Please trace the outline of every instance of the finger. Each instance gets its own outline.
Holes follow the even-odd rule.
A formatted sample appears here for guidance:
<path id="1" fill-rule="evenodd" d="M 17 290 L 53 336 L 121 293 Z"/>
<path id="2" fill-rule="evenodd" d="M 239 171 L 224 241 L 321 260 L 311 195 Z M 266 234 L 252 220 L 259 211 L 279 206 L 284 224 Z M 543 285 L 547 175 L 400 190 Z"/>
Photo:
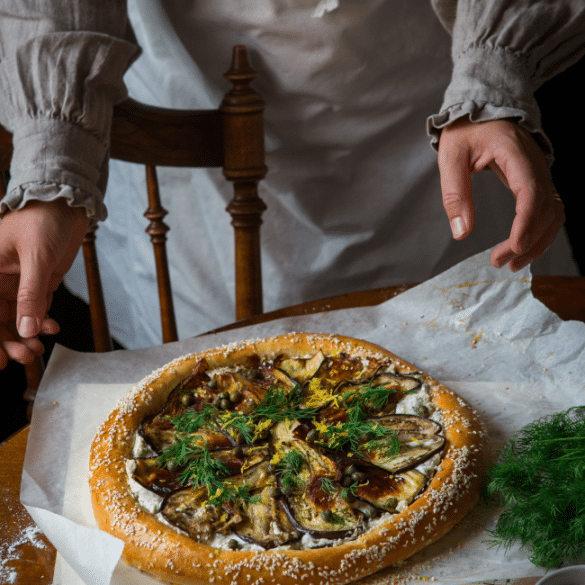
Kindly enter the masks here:
<path id="1" fill-rule="evenodd" d="M 516 200 L 516 213 L 510 233 L 510 248 L 518 255 L 523 255 L 528 253 L 534 242 L 537 242 L 552 220 L 548 215 L 551 211 L 552 195 L 555 191 L 551 181 L 544 155 L 540 149 L 529 136 L 520 133 L 515 141 L 496 151 L 494 163 L 492 167 L 509 187 Z"/>
<path id="2" fill-rule="evenodd" d="M 35 353 L 25 344 L 14 340 L 10 334 L 5 330 L 0 330 L 0 353 L 4 353 L 5 357 L 11 360 L 16 361 L 22 364 L 27 364 L 33 361 L 35 357 Z"/>
<path id="3" fill-rule="evenodd" d="M 469 168 L 469 155 L 460 149 L 454 150 L 448 142 L 439 152 L 439 167 L 443 205 L 449 221 L 453 236 L 457 240 L 467 237 L 473 228 L 474 222 L 474 210 L 471 193 L 471 174 Z"/>
<path id="4" fill-rule="evenodd" d="M 511 238 L 496 247 L 492 253 L 491 260 L 493 265 L 498 268 L 507 264 L 514 273 L 540 257 L 553 242 L 560 230 L 565 220 L 564 205 L 556 192 L 542 207 L 540 215 L 533 220 L 534 227 L 532 231 L 532 244 L 524 253 L 519 254 L 512 249 L 512 242 Z"/>
<path id="5" fill-rule="evenodd" d="M 506 241 L 496 246 L 492 252 L 490 260 L 493 266 L 497 268 L 501 268 L 510 262 L 514 258 L 518 255 L 510 249 L 509 242 L 507 239 Z"/>
<path id="6" fill-rule="evenodd" d="M 29 338 L 27 339 L 21 339 L 21 343 L 29 349 L 35 356 L 42 355 L 45 350 L 43 343 L 37 338 Z"/>
<path id="7" fill-rule="evenodd" d="M 40 333 L 47 308 L 47 285 L 51 271 L 41 259 L 25 256 L 22 260 L 20 282 L 17 297 L 17 308 L 16 321 L 19 335 L 23 338 L 33 337 Z"/>
<path id="8" fill-rule="evenodd" d="M 519 270 L 531 263 L 542 255 L 554 241 L 560 230 L 564 222 L 564 206 L 555 193 L 555 205 L 557 212 L 553 214 L 552 219 L 549 214 L 550 222 L 539 238 L 526 253 L 515 257 L 508 263 L 509 269 L 515 272 Z M 560 214 L 559 211 L 559 204 L 560 206 Z"/>
<path id="9" fill-rule="evenodd" d="M 47 335 L 57 335 L 60 331 L 60 327 L 58 323 L 52 318 L 46 317 L 42 323 L 41 329 L 41 333 Z"/>

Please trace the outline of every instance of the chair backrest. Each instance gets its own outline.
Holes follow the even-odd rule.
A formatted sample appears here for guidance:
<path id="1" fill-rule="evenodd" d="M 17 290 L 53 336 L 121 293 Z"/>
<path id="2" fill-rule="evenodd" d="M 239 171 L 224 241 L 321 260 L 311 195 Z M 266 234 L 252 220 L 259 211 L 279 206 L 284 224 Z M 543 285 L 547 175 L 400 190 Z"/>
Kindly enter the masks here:
<path id="1" fill-rule="evenodd" d="M 233 84 L 217 110 L 173 110 L 147 106 L 130 99 L 115 107 L 112 124 L 110 154 L 112 158 L 146 165 L 148 207 L 144 215 L 150 222 L 147 228 L 154 249 L 161 314 L 163 342 L 176 341 L 177 335 L 166 250 L 166 234 L 169 228 L 162 220 L 167 212 L 161 205 L 155 166 L 202 167 L 222 167 L 224 175 L 234 186 L 234 197 L 226 209 L 231 214 L 235 237 L 235 318 L 239 320 L 262 312 L 262 295 L 259 230 L 265 205 L 258 196 L 258 182 L 265 176 L 263 111 L 265 102 L 249 85 L 257 75 L 249 66 L 245 47 L 235 46 L 231 67 L 224 76 Z M 96 234 L 94 229 L 87 234 L 83 244 L 83 249 L 88 285 L 95 351 L 107 351 L 112 348 L 95 246 Z M 11 135 L 0 126 L 0 171 L 8 171 L 12 152 Z"/>

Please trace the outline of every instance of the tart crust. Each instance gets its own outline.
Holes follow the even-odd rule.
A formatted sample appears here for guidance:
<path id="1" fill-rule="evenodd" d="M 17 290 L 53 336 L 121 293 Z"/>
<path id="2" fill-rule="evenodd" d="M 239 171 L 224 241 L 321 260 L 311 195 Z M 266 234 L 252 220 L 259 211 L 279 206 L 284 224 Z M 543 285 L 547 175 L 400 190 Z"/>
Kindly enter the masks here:
<path id="1" fill-rule="evenodd" d="M 427 487 L 407 508 L 353 540 L 331 547 L 299 550 L 277 549 L 260 552 L 217 549 L 197 542 L 173 529 L 142 508 L 129 488 L 125 462 L 132 457 L 135 434 L 144 418 L 160 411 L 173 388 L 189 374 L 203 356 L 212 368 L 233 365 L 252 353 L 272 359 L 284 353 L 292 357 L 302 357 L 321 349 L 325 353 L 345 352 L 351 356 L 378 356 L 392 359 L 400 372 L 409 373 L 419 369 L 379 346 L 361 340 L 335 335 L 294 333 L 276 337 L 238 342 L 220 348 L 178 358 L 147 377 L 120 400 L 108 418 L 99 428 L 91 448 L 89 483 L 94 514 L 99 528 L 124 541 L 123 558 L 127 563 L 164 581 L 182 585 L 277 583 L 281 585 L 312 584 L 343 585 L 404 560 L 441 537 L 457 524 L 475 504 L 480 494 L 484 464 L 484 432 L 476 410 L 444 385 L 424 373 L 422 380 L 429 386 L 433 403 L 442 412 L 445 447 L 440 465 Z"/>

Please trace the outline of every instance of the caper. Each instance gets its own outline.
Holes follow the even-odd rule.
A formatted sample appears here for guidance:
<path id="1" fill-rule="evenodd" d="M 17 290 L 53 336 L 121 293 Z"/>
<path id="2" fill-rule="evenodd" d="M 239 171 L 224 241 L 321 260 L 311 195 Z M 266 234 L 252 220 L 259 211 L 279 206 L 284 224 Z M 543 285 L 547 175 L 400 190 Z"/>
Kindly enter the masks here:
<path id="1" fill-rule="evenodd" d="M 291 531 L 290 534 L 290 539 L 293 540 L 298 540 L 300 536 L 299 535 L 296 531 Z"/>
<path id="2" fill-rule="evenodd" d="M 235 539 L 230 539 L 228 542 L 228 548 L 232 550 L 236 550 L 240 549 L 240 543 Z"/>
<path id="3" fill-rule="evenodd" d="M 345 470 L 345 474 L 349 476 L 358 471 L 357 467 L 355 465 L 351 465 Z"/>
<path id="4" fill-rule="evenodd" d="M 282 494 L 282 490 L 277 486 L 273 486 L 270 490 L 270 496 L 273 498 L 277 498 L 281 496 Z"/>
<path id="5" fill-rule="evenodd" d="M 420 416 L 424 417 L 428 417 L 430 413 L 430 412 L 429 408 L 425 405 L 420 404 L 422 405 L 418 405 L 415 409 L 415 413 Z"/>
<path id="6" fill-rule="evenodd" d="M 236 403 L 240 402 L 242 398 L 242 394 L 239 390 L 235 390 L 229 394 L 229 400 L 234 403 Z"/>
<path id="7" fill-rule="evenodd" d="M 294 490 L 292 486 L 283 486 L 281 490 L 283 495 L 287 496 L 291 496 L 293 494 Z"/>
<path id="8" fill-rule="evenodd" d="M 398 499 L 395 497 L 389 497 L 386 502 L 386 506 L 389 508 L 393 508 L 394 509 L 397 507 L 398 503 Z"/>
<path id="9" fill-rule="evenodd" d="M 366 517 L 369 519 L 374 519 L 379 517 L 380 513 L 376 508 L 370 507 L 372 508 L 367 508 L 365 511 Z"/>
<path id="10" fill-rule="evenodd" d="M 351 478 L 357 483 L 361 483 L 365 482 L 367 478 L 365 474 L 361 472 L 357 471 L 351 474 Z"/>
<path id="11" fill-rule="evenodd" d="M 342 480 L 341 481 L 343 487 L 349 487 L 353 485 L 355 483 L 351 476 L 343 476 Z"/>
<path id="12" fill-rule="evenodd" d="M 216 382 L 218 381 L 214 378 L 215 379 L 211 379 L 208 385 L 210 389 L 211 388 L 213 389 L 217 388 L 218 383 Z"/>
<path id="13" fill-rule="evenodd" d="M 230 394 L 229 391 L 224 391 L 219 394 L 219 396 L 223 399 L 229 399 Z"/>
<path id="14" fill-rule="evenodd" d="M 330 523 L 333 517 L 331 510 L 325 510 L 321 512 L 321 516 L 323 520 Z"/>
<path id="15" fill-rule="evenodd" d="M 266 468 L 269 473 L 273 473 L 276 469 L 276 466 L 270 463 L 269 463 Z"/>
<path id="16" fill-rule="evenodd" d="M 178 470 L 179 466 L 176 462 L 171 460 L 167 464 L 167 470 L 171 472 L 174 472 Z"/>
<path id="17" fill-rule="evenodd" d="M 368 442 L 372 440 L 374 437 L 374 433 L 372 432 L 368 432 L 364 434 L 362 438 L 364 442 Z"/>
<path id="18" fill-rule="evenodd" d="M 221 398 L 220 396 L 215 396 L 213 400 L 213 405 L 218 408 L 220 408 L 222 399 Z"/>
<path id="19" fill-rule="evenodd" d="M 190 394 L 183 394 L 180 399 L 181 403 L 185 406 L 188 406 L 191 402 L 191 398 L 192 398 Z"/>
<path id="20" fill-rule="evenodd" d="M 319 431 L 315 429 L 311 429 L 307 434 L 306 437 L 306 441 L 310 443 L 313 443 L 318 440 L 319 436 Z"/>
<path id="21" fill-rule="evenodd" d="M 222 410 L 230 410 L 232 406 L 232 404 L 229 399 L 230 398 L 222 398 L 220 401 L 220 405 L 219 405 Z"/>

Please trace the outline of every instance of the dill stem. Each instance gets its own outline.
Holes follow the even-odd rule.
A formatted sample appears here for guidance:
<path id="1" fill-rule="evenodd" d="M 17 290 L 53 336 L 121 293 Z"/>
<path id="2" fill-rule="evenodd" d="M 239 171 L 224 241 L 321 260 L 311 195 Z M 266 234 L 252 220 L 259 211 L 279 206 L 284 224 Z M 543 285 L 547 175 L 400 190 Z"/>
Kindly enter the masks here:
<path id="1" fill-rule="evenodd" d="M 558 442 L 571 441 L 585 440 L 585 436 L 580 437 L 576 436 L 577 437 L 565 437 L 553 439 L 540 440 L 539 442 L 542 444 L 554 443 Z"/>

